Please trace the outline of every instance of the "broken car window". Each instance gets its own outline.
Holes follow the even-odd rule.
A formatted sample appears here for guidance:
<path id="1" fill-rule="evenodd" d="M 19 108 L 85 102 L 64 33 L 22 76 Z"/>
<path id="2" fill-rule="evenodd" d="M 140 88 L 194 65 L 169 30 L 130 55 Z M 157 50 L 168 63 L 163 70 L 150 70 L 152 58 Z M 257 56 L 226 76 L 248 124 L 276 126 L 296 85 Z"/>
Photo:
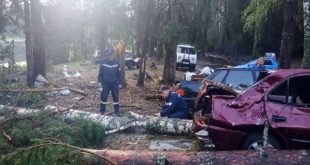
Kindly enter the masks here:
<path id="1" fill-rule="evenodd" d="M 310 76 L 302 76 L 298 77 L 295 77 L 291 79 L 290 78 L 289 87 L 289 95 L 292 96 L 292 101 L 291 103 L 299 106 L 303 106 L 310 105 L 310 85 L 309 87 L 310 81 Z"/>
<path id="2" fill-rule="evenodd" d="M 222 82 L 225 77 L 227 73 L 227 70 L 217 70 L 219 71 L 214 71 L 216 72 L 212 74 L 207 78 L 210 80 L 217 82 Z"/>
<path id="3" fill-rule="evenodd" d="M 287 81 L 286 81 L 282 83 L 271 91 L 268 96 L 268 100 L 270 101 L 282 103 L 287 103 Z"/>
<path id="4" fill-rule="evenodd" d="M 225 84 L 232 84 L 238 86 L 252 86 L 250 85 L 254 84 L 253 75 L 251 71 L 230 71 L 230 72 L 226 79 Z"/>

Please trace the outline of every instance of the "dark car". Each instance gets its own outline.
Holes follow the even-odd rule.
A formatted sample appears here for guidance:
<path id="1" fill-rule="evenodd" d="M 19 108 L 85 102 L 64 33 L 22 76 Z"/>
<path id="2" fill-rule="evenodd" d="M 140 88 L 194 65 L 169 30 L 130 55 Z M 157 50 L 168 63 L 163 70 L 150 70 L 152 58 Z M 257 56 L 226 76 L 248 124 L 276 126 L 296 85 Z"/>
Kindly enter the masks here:
<path id="1" fill-rule="evenodd" d="M 198 138 L 203 141 L 210 139 L 217 149 L 257 149 L 263 145 L 263 131 L 267 135 L 268 130 L 268 147 L 282 149 L 297 149 L 310 148 L 310 92 L 310 70 L 290 70 L 279 70 L 271 74 L 248 89 L 241 94 L 230 93 L 228 90 L 226 95 L 206 95 L 205 93 L 211 85 L 204 81 L 196 100 L 197 105 L 201 109 L 194 114 L 194 129 Z"/>
<path id="2" fill-rule="evenodd" d="M 132 69 L 135 68 L 139 69 L 139 66 L 140 58 L 136 55 L 132 53 L 127 53 L 125 56 L 125 65 L 126 65 L 128 69 Z"/>
<path id="3" fill-rule="evenodd" d="M 93 60 L 93 63 L 96 64 L 100 64 L 101 60 L 105 57 L 104 56 L 99 50 Z"/>
<path id="4" fill-rule="evenodd" d="M 236 92 L 241 92 L 256 82 L 259 76 L 260 72 L 259 70 L 249 69 L 229 68 L 226 68 L 222 69 L 218 69 L 206 78 L 209 80 L 213 80 L 212 81 L 225 84 L 233 88 Z M 201 85 L 201 81 L 180 81 L 177 86 L 176 88 L 176 92 L 180 94 L 184 99 L 187 103 L 190 109 L 195 109 L 195 107 L 194 103 L 197 95 L 199 91 Z M 215 88 L 214 90 L 208 92 L 216 94 L 223 93 L 220 91 L 215 91 Z"/>

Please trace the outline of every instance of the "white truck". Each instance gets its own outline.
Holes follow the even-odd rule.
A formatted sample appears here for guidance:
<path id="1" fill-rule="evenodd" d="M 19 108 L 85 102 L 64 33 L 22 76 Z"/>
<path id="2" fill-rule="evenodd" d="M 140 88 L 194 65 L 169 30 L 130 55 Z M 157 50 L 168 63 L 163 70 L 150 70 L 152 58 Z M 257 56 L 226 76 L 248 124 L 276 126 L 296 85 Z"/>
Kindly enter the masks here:
<path id="1" fill-rule="evenodd" d="M 195 71 L 195 69 L 197 61 L 197 54 L 195 49 L 196 48 L 190 45 L 185 45 L 185 44 L 183 45 L 179 45 L 177 46 L 176 55 L 176 64 L 177 70 L 180 67 L 186 67 L 190 70 L 188 71 Z"/>

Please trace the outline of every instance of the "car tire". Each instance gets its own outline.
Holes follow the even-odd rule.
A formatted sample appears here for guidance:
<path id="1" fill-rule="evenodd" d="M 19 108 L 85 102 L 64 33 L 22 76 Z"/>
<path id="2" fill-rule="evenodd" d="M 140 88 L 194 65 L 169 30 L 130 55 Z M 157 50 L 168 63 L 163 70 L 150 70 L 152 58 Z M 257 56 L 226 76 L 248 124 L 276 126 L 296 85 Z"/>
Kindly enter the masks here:
<path id="1" fill-rule="evenodd" d="M 244 150 L 257 150 L 258 148 L 263 146 L 263 134 L 261 133 L 252 133 L 248 135 L 242 143 L 240 148 Z M 277 140 L 276 138 L 271 135 L 268 135 L 268 148 L 279 149 L 281 149 L 281 145 L 280 144 Z"/>

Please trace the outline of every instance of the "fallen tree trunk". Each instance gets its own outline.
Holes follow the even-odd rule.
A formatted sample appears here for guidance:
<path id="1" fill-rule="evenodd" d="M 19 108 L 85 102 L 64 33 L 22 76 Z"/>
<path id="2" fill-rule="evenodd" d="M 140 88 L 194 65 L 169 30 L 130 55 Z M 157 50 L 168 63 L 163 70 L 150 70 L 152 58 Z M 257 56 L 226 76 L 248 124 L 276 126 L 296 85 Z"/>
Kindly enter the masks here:
<path id="1" fill-rule="evenodd" d="M 166 118 L 157 117 L 141 115 L 130 112 L 129 116 L 119 117 L 100 115 L 96 113 L 86 112 L 77 110 L 67 109 L 63 110 L 53 106 L 49 106 L 45 107 L 44 111 L 33 109 L 19 108 L 2 105 L 0 105 L 0 111 L 7 112 L 12 112 L 12 111 L 18 115 L 37 115 L 41 112 L 50 113 L 58 117 L 63 119 L 65 121 L 73 121 L 79 119 L 83 119 L 94 122 L 98 122 L 102 124 L 105 128 L 107 134 L 113 133 L 133 127 L 142 126 L 150 130 L 165 134 L 186 134 L 191 133 L 192 129 L 192 120 L 186 120 Z"/>
<path id="2" fill-rule="evenodd" d="M 266 150 L 265 157 L 261 157 L 259 154 L 254 151 L 217 151 L 195 152 L 164 152 L 160 151 L 156 152 L 144 151 L 129 151 L 111 150 L 105 149 L 107 150 L 90 150 L 99 155 L 110 158 L 110 159 L 115 161 L 118 164 L 176 164 L 180 165 L 195 164 L 310 164 L 310 157 L 309 155 L 310 151 L 306 150 L 295 151 L 277 150 Z"/>

